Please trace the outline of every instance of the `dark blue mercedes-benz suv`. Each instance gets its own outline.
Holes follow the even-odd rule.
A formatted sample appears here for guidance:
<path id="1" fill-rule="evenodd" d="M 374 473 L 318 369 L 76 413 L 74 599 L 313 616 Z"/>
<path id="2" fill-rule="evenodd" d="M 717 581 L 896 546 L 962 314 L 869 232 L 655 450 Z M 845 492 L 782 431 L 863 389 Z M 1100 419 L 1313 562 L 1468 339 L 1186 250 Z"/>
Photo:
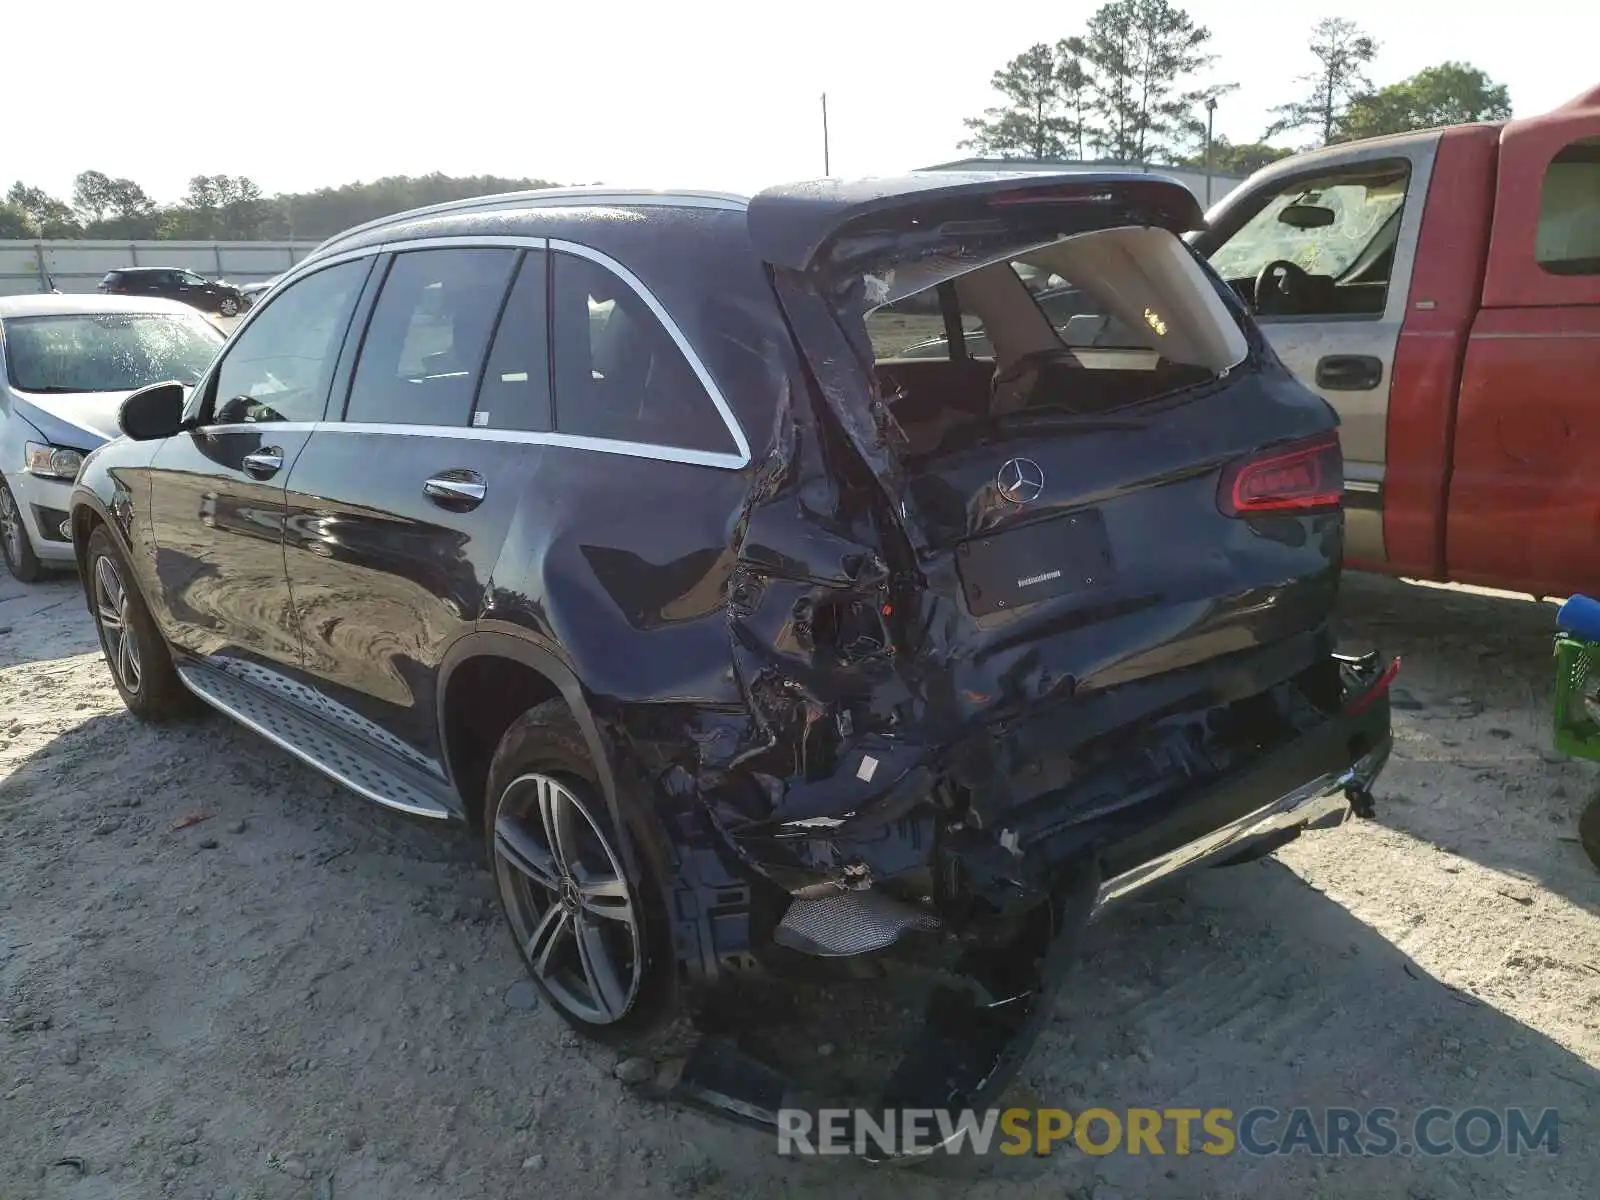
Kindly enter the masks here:
<path id="1" fill-rule="evenodd" d="M 125 702 L 141 719 L 171 719 L 203 700 L 379 804 L 480 830 L 518 948 L 547 1000 L 583 1032 L 636 1038 L 728 977 L 880 979 L 915 959 L 941 981 L 885 1097 L 929 1108 L 977 1107 L 1011 1078 L 1047 1009 L 1077 933 L 1109 905 L 1179 871 L 1262 855 L 1302 830 L 1364 814 L 1389 749 L 1389 666 L 1336 652 L 1330 625 L 1342 557 L 1342 464 L 1333 412 L 1280 366 L 1236 298 L 1180 240 L 1203 220 L 1189 192 L 1157 176 L 935 174 L 779 187 L 745 200 L 707 193 L 532 192 L 445 204 L 363 225 L 320 246 L 247 315 L 197 386 L 154 385 L 125 401 L 119 439 L 89 456 L 73 493 L 70 530 L 106 656 Z M 771 1121 L 788 1085 L 711 1023 L 665 1082 L 683 1099 L 750 1121 Z"/>

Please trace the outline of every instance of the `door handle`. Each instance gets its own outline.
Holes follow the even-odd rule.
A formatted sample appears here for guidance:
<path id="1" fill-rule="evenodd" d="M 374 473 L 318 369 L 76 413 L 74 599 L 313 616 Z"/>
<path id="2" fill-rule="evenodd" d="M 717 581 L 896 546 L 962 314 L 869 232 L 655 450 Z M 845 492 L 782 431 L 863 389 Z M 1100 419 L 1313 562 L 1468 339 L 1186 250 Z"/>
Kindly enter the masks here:
<path id="1" fill-rule="evenodd" d="M 242 460 L 243 470 L 254 477 L 264 479 L 270 477 L 283 467 L 283 450 L 278 447 L 266 447 L 244 456 Z"/>
<path id="2" fill-rule="evenodd" d="M 1319 360 L 1314 374 L 1317 387 L 1329 390 L 1372 390 L 1378 387 L 1383 377 L 1383 363 L 1378 357 L 1361 355 L 1330 355 Z"/>
<path id="3" fill-rule="evenodd" d="M 487 490 L 486 483 L 477 472 L 461 469 L 453 469 L 437 473 L 423 483 L 423 493 L 432 502 L 441 507 L 455 511 L 468 511 L 478 506 L 485 498 Z"/>

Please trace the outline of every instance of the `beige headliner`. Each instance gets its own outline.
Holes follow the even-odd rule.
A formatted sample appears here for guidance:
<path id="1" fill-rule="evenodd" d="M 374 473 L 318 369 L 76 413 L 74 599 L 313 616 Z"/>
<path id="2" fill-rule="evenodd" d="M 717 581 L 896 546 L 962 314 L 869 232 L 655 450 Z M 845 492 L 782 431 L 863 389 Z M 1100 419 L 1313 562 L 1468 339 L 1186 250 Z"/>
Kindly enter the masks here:
<path id="1" fill-rule="evenodd" d="M 1232 368 L 1247 356 L 1248 345 L 1238 323 L 1190 252 L 1173 234 L 1159 228 L 1121 227 L 1077 235 L 1021 255 L 1018 260 L 1062 277 L 1089 294 L 1129 329 L 1139 332 L 1145 345 L 1168 361 L 1218 372 Z M 1001 365 L 1031 353 L 1060 349 L 1061 340 L 1026 290 L 1020 287 L 1007 260 L 961 275 L 955 283 L 963 306 L 979 316 Z"/>

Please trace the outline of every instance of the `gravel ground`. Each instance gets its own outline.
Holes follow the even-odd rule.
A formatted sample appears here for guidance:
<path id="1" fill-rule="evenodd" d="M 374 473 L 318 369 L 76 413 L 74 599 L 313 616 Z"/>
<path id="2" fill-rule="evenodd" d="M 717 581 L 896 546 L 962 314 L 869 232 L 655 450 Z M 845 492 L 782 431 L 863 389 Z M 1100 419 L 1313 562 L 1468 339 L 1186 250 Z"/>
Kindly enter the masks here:
<path id="1" fill-rule="evenodd" d="M 1594 770 L 1547 753 L 1550 607 L 1515 598 L 1350 577 L 1344 613 L 1351 634 L 1405 655 L 1396 758 L 1379 788 L 1379 819 L 1303 839 L 1261 863 L 1204 874 L 1179 896 L 1135 906 L 1103 922 L 1014 1094 L 1017 1102 L 1065 1106 L 1389 1106 L 1411 1115 L 1429 1105 L 1560 1108 L 1560 1155 L 1427 1158 L 1084 1156 L 946 1162 L 911 1171 L 777 1158 L 768 1140 L 639 1098 L 613 1077 L 614 1056 L 575 1041 L 551 1012 L 531 1004 L 473 841 L 369 806 L 222 717 L 157 731 L 128 717 L 110 685 L 75 580 L 25 588 L 0 575 L 0 1197 L 333 1197 L 672 1196 L 1281 1197 L 1593 1197 L 1600 1161 L 1593 1128 L 1600 1060 L 1600 888 L 1574 837 L 1579 808 L 1597 783 Z"/>

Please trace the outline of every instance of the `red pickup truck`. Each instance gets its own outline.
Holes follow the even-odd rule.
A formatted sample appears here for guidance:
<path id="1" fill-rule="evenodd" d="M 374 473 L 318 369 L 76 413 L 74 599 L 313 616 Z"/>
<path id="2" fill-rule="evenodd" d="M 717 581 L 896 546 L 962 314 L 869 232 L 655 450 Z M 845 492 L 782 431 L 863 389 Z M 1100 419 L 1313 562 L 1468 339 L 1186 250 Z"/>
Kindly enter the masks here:
<path id="1" fill-rule="evenodd" d="M 1348 565 L 1358 569 L 1552 595 L 1600 589 L 1600 87 L 1548 114 L 1496 124 L 1474 124 L 1338 145 L 1274 164 L 1253 176 L 1214 209 L 1194 244 L 1253 308 L 1280 358 L 1340 412 L 1345 460 Z"/>

